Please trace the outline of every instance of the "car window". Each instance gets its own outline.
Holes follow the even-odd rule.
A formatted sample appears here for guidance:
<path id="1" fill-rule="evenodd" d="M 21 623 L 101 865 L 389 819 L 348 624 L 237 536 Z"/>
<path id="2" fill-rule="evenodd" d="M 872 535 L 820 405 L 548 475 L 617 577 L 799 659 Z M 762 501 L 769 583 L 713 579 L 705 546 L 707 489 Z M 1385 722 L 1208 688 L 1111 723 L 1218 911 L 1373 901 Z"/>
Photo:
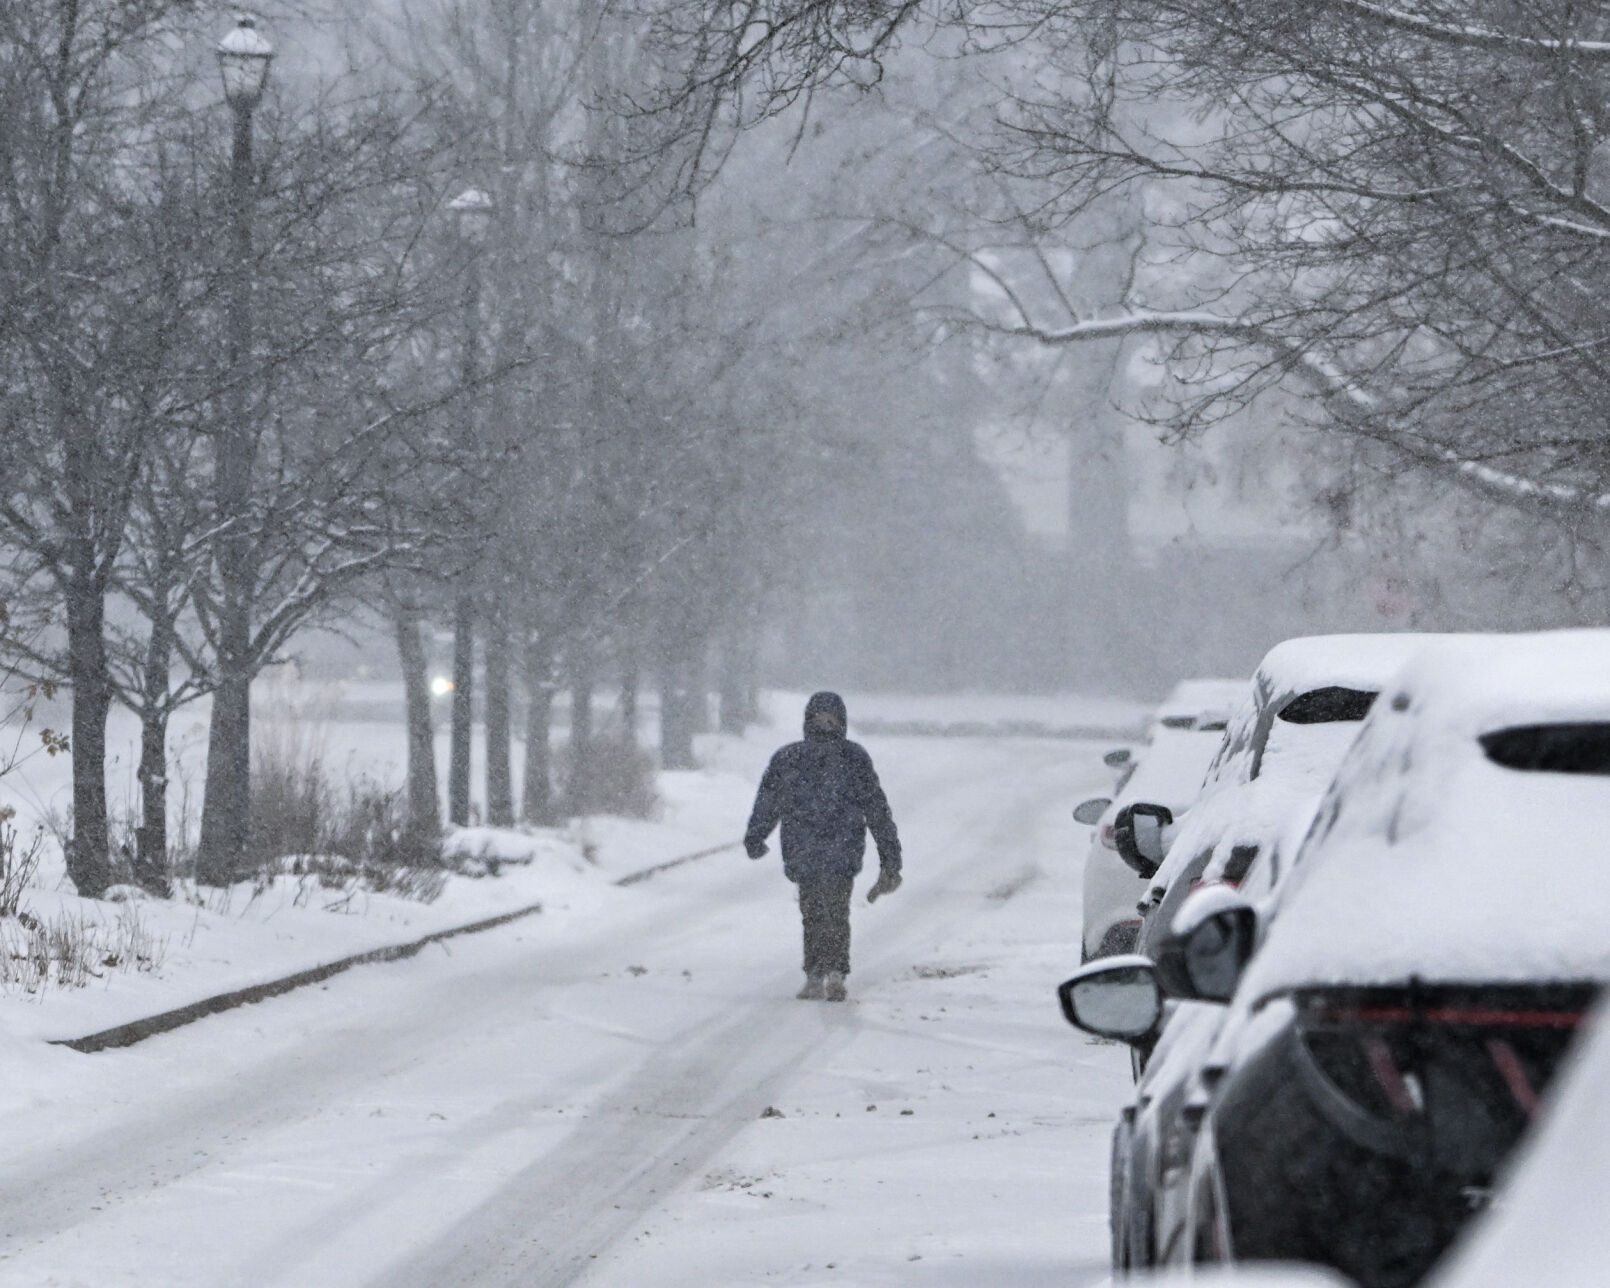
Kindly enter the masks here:
<path id="1" fill-rule="evenodd" d="M 1376 697 L 1376 692 L 1337 686 L 1327 686 L 1308 691 L 1292 699 L 1277 714 L 1278 719 L 1287 723 L 1303 725 L 1362 721 L 1368 713 Z"/>
<path id="2" fill-rule="evenodd" d="M 1479 740 L 1489 759 L 1506 768 L 1525 771 L 1610 776 L 1610 723 L 1586 722 L 1511 727 L 1483 735 Z"/>

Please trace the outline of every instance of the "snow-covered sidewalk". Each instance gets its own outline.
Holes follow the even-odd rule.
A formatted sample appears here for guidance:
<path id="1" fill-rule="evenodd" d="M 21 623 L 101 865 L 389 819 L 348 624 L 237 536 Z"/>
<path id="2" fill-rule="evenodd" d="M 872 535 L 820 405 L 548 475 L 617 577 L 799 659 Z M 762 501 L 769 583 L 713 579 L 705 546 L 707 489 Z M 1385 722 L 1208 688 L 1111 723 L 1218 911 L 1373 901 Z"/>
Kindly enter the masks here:
<path id="1" fill-rule="evenodd" d="M 65 888 L 32 892 L 25 904 L 41 921 L 68 918 L 83 922 L 112 943 L 127 943 L 131 925 L 156 954 L 155 970 L 105 968 L 86 987 L 0 991 L 0 1033 L 16 1038 L 70 1039 L 290 975 L 334 960 L 402 943 L 539 904 L 550 920 L 595 907 L 614 880 L 670 859 L 732 840 L 740 829 L 751 781 L 733 769 L 714 769 L 661 776 L 665 818 L 655 822 L 587 818 L 565 829 L 528 832 L 474 826 L 449 837 L 451 848 L 496 860 L 496 876 L 449 876 L 439 897 L 428 903 L 392 894 L 326 887 L 314 876 L 283 876 L 261 889 L 250 883 L 202 893 L 200 901 L 144 899 L 116 906 L 78 899 Z M 742 760 L 741 744 L 728 755 Z"/>

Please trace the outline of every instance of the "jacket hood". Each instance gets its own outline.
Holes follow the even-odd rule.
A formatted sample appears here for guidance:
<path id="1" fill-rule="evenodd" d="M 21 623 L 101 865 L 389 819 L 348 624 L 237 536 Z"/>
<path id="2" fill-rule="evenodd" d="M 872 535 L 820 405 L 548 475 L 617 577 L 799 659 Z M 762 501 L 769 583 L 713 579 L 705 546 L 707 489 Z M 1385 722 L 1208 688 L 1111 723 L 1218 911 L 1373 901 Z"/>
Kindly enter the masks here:
<path id="1" fill-rule="evenodd" d="M 822 691 L 812 695 L 807 702 L 804 715 L 804 733 L 807 738 L 844 738 L 847 732 L 847 710 L 843 700 L 836 692 Z"/>

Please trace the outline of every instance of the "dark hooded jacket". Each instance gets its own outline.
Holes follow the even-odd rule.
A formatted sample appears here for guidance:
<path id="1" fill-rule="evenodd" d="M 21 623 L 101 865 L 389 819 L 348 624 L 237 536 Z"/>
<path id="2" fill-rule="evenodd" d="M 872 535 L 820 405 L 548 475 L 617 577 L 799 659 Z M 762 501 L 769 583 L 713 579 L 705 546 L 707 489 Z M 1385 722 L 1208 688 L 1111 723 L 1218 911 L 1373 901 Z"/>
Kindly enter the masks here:
<path id="1" fill-rule="evenodd" d="M 868 752 L 846 737 L 846 706 L 837 694 L 825 692 L 812 695 L 806 706 L 804 739 L 781 748 L 772 758 L 761 781 L 745 835 L 745 846 L 753 857 L 780 821 L 784 873 L 795 882 L 822 877 L 852 877 L 862 870 L 866 831 L 872 831 L 883 871 L 900 872 L 901 850 L 895 823 Z"/>

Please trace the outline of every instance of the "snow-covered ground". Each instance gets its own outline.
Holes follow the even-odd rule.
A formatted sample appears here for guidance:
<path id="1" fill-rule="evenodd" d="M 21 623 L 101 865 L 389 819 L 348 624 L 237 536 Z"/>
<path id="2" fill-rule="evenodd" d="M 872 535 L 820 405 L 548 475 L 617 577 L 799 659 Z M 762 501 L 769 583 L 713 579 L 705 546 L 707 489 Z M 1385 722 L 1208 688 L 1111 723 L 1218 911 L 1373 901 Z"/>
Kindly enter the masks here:
<path id="1" fill-rule="evenodd" d="M 702 746 L 707 769 L 663 778 L 664 818 L 651 824 L 595 820 L 543 839 L 541 859 L 489 881 L 458 880 L 431 906 L 376 897 L 363 917 L 289 899 L 214 910 L 142 904 L 143 918 L 187 917 L 157 973 L 109 975 L 89 989 L 0 999 L 7 1149 L 0 1163 L 0 1285 L 113 1285 L 802 1284 L 1075 1284 L 1104 1275 L 1107 1136 L 1129 1080 L 1123 1049 L 1092 1044 L 1061 1024 L 1051 988 L 1077 962 L 1079 834 L 1067 810 L 1109 780 L 1098 743 L 1021 739 L 869 738 L 906 839 L 908 884 L 893 898 L 856 909 L 856 967 L 848 1006 L 796 1002 L 798 921 L 777 866 L 727 852 L 619 890 L 612 877 L 737 835 L 763 758 L 792 731 L 782 727 Z M 379 942 L 395 942 L 538 898 L 542 914 L 113 1051 L 87 1057 L 42 1043 Z"/>

